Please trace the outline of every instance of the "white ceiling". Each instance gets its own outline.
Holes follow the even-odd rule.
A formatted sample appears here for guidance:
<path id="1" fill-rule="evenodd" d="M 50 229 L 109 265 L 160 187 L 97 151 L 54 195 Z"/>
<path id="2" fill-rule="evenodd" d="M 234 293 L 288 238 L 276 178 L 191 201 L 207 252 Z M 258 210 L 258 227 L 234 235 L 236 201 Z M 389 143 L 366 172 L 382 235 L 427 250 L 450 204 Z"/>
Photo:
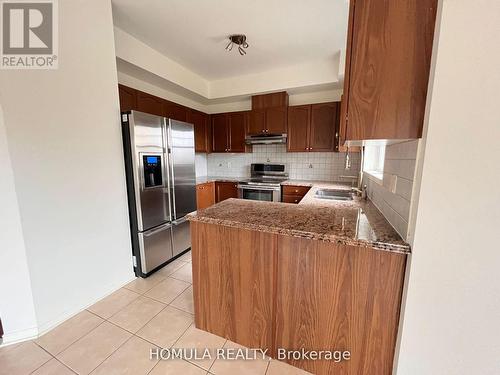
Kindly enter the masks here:
<path id="1" fill-rule="evenodd" d="M 209 81 L 225 79 L 237 76 L 266 72 L 285 67 L 312 62 L 338 59 L 339 51 L 345 49 L 348 11 L 348 0 L 176 0 L 112 0 L 114 23 L 120 28 L 164 55 Z M 236 49 L 230 52 L 224 50 L 227 43 L 227 35 L 235 33 L 245 33 L 250 46 L 246 56 L 240 56 Z"/>

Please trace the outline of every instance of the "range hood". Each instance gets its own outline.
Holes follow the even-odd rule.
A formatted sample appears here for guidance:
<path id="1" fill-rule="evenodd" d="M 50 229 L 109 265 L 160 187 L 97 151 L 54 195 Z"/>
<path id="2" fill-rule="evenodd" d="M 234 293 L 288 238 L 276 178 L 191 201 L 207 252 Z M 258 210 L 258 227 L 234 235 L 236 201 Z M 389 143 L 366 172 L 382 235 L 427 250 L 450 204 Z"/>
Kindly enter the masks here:
<path id="1" fill-rule="evenodd" d="M 246 136 L 245 141 L 246 144 L 286 144 L 287 140 L 287 134 L 266 134 L 264 135 L 263 135 Z"/>

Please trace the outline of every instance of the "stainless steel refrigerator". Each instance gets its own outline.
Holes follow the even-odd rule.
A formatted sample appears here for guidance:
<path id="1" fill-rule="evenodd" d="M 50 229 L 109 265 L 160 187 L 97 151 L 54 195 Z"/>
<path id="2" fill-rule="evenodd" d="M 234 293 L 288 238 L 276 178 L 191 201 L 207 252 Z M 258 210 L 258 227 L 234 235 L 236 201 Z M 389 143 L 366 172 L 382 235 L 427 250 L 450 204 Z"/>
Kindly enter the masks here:
<path id="1" fill-rule="evenodd" d="M 122 124 L 129 209 L 135 275 L 146 277 L 186 250 L 191 247 L 189 224 L 184 215 L 196 210 L 194 133 L 193 125 L 183 122 L 136 111 L 122 112 Z"/>

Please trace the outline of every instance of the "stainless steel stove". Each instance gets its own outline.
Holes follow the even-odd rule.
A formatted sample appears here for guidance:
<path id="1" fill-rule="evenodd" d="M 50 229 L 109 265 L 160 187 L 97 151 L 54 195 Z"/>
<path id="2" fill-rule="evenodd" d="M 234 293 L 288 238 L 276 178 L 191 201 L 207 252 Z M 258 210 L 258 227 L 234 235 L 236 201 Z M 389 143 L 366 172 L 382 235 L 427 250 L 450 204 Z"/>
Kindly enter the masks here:
<path id="1" fill-rule="evenodd" d="M 282 182 L 288 179 L 288 172 L 285 164 L 255 163 L 251 165 L 251 177 L 247 180 L 241 181 L 238 185 L 238 190 L 239 198 L 266 201 L 281 202 L 281 182 Z"/>

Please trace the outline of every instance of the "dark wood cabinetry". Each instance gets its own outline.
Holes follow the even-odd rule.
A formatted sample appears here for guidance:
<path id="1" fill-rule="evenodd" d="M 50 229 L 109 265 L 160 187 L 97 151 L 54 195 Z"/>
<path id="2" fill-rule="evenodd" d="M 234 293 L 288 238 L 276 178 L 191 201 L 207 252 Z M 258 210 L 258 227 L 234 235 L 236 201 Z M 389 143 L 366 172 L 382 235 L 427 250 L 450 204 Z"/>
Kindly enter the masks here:
<path id="1" fill-rule="evenodd" d="M 123 111 L 128 111 L 133 110 L 137 108 L 137 90 L 134 89 L 123 85 L 118 85 L 119 90 L 120 110 Z"/>
<path id="2" fill-rule="evenodd" d="M 350 0 L 350 9 L 344 86 L 345 114 L 342 119 L 341 140 L 394 139 L 420 138 L 422 133 L 426 101 L 437 6 L 437 0 L 386 0 L 383 6 L 378 6 L 374 0 Z"/>
<path id="3" fill-rule="evenodd" d="M 228 130 L 229 116 L 225 113 L 220 114 L 215 114 L 211 116 L 212 126 L 212 152 L 228 152 Z"/>
<path id="4" fill-rule="evenodd" d="M 238 153 L 247 151 L 247 147 L 245 144 L 245 130 L 247 125 L 249 114 L 248 110 L 241 112 L 236 112 L 216 114 L 212 115 L 212 148 L 213 152 L 227 152 Z"/>
<path id="5" fill-rule="evenodd" d="M 289 203 L 298 204 L 307 193 L 310 189 L 310 187 L 305 186 L 287 185 L 283 185 L 282 188 L 282 202 L 287 203 Z"/>
<path id="6" fill-rule="evenodd" d="M 266 110 L 264 109 L 260 109 L 256 110 L 252 110 L 250 113 L 249 117 L 248 134 L 251 135 L 257 135 L 261 134 L 265 132 L 266 124 Z"/>
<path id="7" fill-rule="evenodd" d="M 137 106 L 136 110 L 143 112 L 152 114 L 160 116 L 164 116 L 164 101 L 163 99 L 146 93 L 141 91 L 137 91 Z"/>
<path id="8" fill-rule="evenodd" d="M 339 103 L 335 102 L 325 103 L 311 105 L 311 115 L 310 132 L 309 141 L 310 139 L 309 151 L 335 151 L 335 139 L 335 127 L 338 117 L 338 107 Z"/>
<path id="9" fill-rule="evenodd" d="M 202 112 L 191 109 L 187 109 L 187 117 L 186 122 L 194 124 L 195 140 L 195 152 L 211 152 L 210 143 L 210 133 L 209 115 Z"/>
<path id="10" fill-rule="evenodd" d="M 181 105 L 165 100 L 164 101 L 164 116 L 172 119 L 185 122 L 187 119 L 187 114 L 189 110 L 189 109 Z"/>
<path id="11" fill-rule="evenodd" d="M 336 124 L 338 120 L 338 107 L 339 103 L 335 102 L 308 105 L 294 106 L 288 107 L 288 144 L 287 149 L 291 152 L 314 152 L 337 151 L 336 132 Z"/>
<path id="12" fill-rule="evenodd" d="M 252 96 L 252 110 L 250 114 L 249 123 L 247 131 L 248 135 L 275 134 L 283 134 L 287 132 L 287 118 L 288 96 L 287 92 L 280 92 L 278 93 Z"/>
<path id="13" fill-rule="evenodd" d="M 118 86 L 119 90 L 120 106 L 121 111 L 135 110 L 156 115 L 170 118 L 180 121 L 186 121 L 194 125 L 195 137 L 195 152 L 211 152 L 211 129 L 209 119 L 209 115 L 204 113 L 144 92 L 119 84 Z"/>
<path id="14" fill-rule="evenodd" d="M 238 195 L 237 182 L 221 182 L 217 181 L 215 184 L 216 192 L 215 196 L 216 202 L 217 203 L 230 198 L 238 198 Z"/>
<path id="15" fill-rule="evenodd" d="M 310 122 L 311 106 L 309 105 L 302 105 L 300 106 L 290 106 L 288 109 L 288 133 L 287 148 L 289 152 L 303 152 L 308 151 Z"/>
<path id="16" fill-rule="evenodd" d="M 196 189 L 197 209 L 199 210 L 203 209 L 215 204 L 215 182 L 209 182 L 205 183 L 196 185 Z"/>

